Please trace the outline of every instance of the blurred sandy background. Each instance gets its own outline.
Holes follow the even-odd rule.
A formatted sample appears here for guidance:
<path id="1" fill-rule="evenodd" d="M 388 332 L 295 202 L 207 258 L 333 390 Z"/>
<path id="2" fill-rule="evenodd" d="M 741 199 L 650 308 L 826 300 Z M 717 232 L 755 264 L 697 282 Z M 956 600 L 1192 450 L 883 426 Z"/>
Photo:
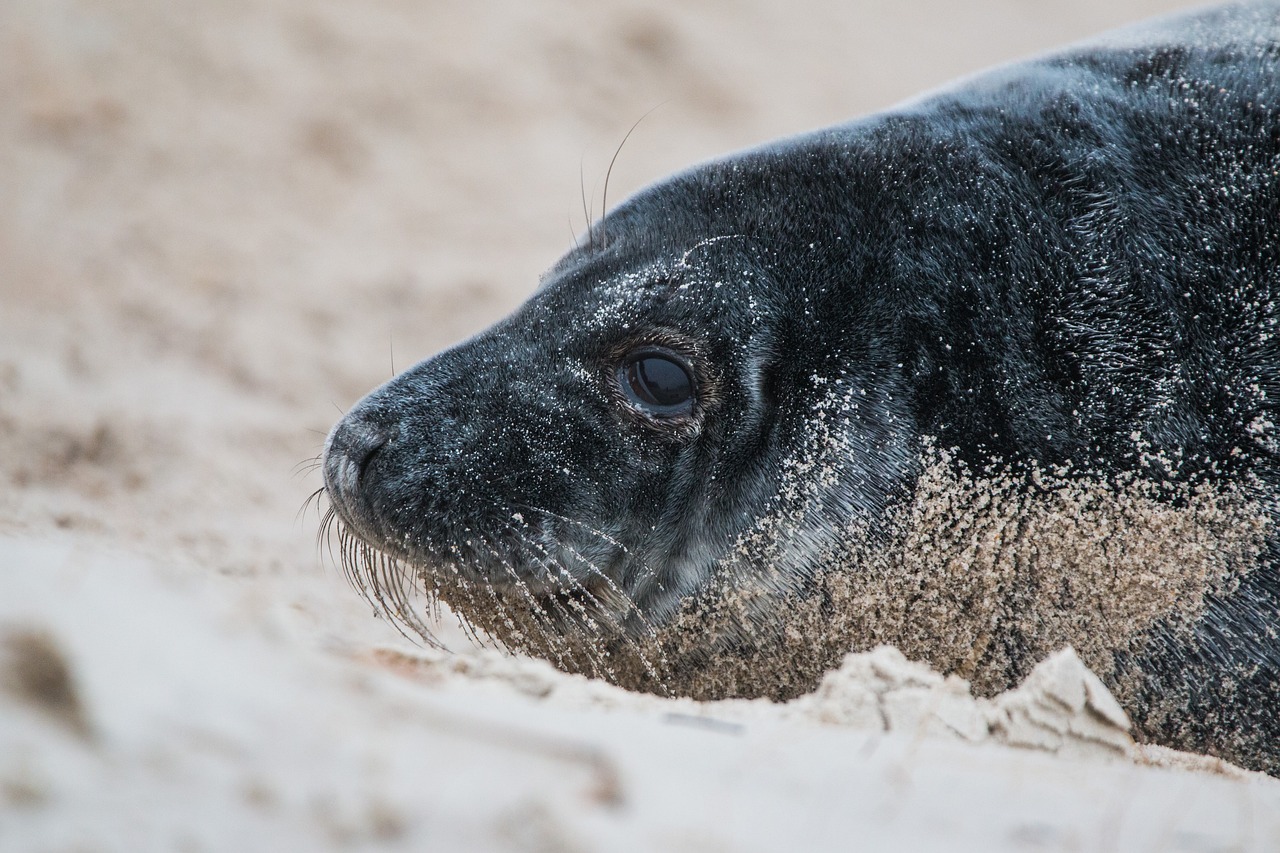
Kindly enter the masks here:
<path id="1" fill-rule="evenodd" d="M 321 484 L 305 466 L 339 412 L 376 384 L 449 343 L 488 325 L 519 302 L 585 224 L 580 194 L 599 210 L 604 171 L 628 127 L 647 114 L 619 154 L 608 196 L 620 201 L 628 192 L 690 163 L 786 134 L 863 115 L 949 79 L 1184 5 L 1173 0 L 853 2 L 851 0 L 688 0 L 682 3 L 582 2 L 582 0 L 0 0 L 0 632 L 46 639 L 68 659 L 81 723 L 59 729 L 15 693 L 0 701 L 0 849 L 604 849 L 590 839 L 612 837 L 561 825 L 581 816 L 520 797 L 541 787 L 491 754 L 499 778 L 465 779 L 461 789 L 417 773 L 461 773 L 484 762 L 473 755 L 445 763 L 415 739 L 364 743 L 415 716 L 370 687 L 359 671 L 367 649 L 401 640 L 323 563 L 316 548 L 316 515 L 299 513 L 306 496 Z M 659 840 L 632 826 L 635 849 L 755 849 L 741 837 L 722 835 L 734 810 L 751 812 L 748 794 L 707 809 L 705 825 Z M 1001 835 L 980 849 L 1090 849 L 1085 829 L 1064 835 Z M 468 813 L 506 777 L 528 779 L 511 791 L 514 812 Z M 769 825 L 776 831 L 839 808 L 800 798 Z M 475 835 L 448 835 L 454 813 L 440 803 L 472 790 L 459 813 Z M 796 783 L 831 787 L 798 758 Z M 324 751 L 336 741 L 366 744 L 331 761 Z"/>

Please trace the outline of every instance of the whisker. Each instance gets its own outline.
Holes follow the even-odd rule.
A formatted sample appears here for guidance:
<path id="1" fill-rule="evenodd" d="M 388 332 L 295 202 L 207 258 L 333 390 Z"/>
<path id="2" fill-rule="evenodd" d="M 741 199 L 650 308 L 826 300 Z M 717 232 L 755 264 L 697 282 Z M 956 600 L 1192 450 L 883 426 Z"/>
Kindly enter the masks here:
<path id="1" fill-rule="evenodd" d="M 291 471 L 292 476 L 309 473 L 322 466 L 323 461 L 320 453 L 315 456 L 301 461 L 296 464 Z"/>
<path id="2" fill-rule="evenodd" d="M 531 465 L 521 469 L 507 470 L 502 473 L 487 473 L 485 477 L 485 484 L 491 486 L 495 484 L 515 482 L 518 478 L 541 473 L 541 470 L 535 466 Z"/>
<path id="3" fill-rule="evenodd" d="M 344 526 L 331 507 L 322 520 L 319 538 L 328 542 L 330 559 L 340 567 L 349 584 L 379 613 L 385 616 L 404 638 L 416 644 L 423 642 L 432 647 L 441 649 L 445 648 L 428 625 L 419 617 L 413 605 L 412 596 L 419 591 L 413 578 L 401 561 L 362 541 Z M 331 532 L 335 529 L 337 534 L 338 546 L 336 560 L 333 553 Z M 430 590 L 420 590 L 430 602 L 433 595 Z"/>
<path id="4" fill-rule="evenodd" d="M 402 563 L 376 548 L 363 544 L 362 556 L 371 572 L 378 597 L 399 633 L 407 639 L 413 640 L 405 629 L 411 629 L 430 644 L 439 645 L 432 633 L 417 615 L 410 600 L 411 591 L 417 587 L 409 578 Z"/>
<path id="5" fill-rule="evenodd" d="M 656 573 L 629 548 L 612 536 L 579 520 L 568 517 L 534 505 L 520 502 L 512 505 L 519 509 L 525 509 L 533 513 L 542 514 L 560 521 L 577 526 L 592 535 L 618 548 L 623 553 L 635 560 L 642 570 L 642 577 L 649 578 L 654 577 Z"/>
<path id="6" fill-rule="evenodd" d="M 569 645 L 564 637 L 558 635 L 554 628 L 551 616 L 534 595 L 529 587 L 509 561 L 499 555 L 496 549 L 490 546 L 490 554 L 499 562 L 528 603 L 542 640 L 552 653 L 562 670 L 571 671 L 580 669 Z M 519 535 L 510 525 L 506 525 L 507 532 Z M 560 605 L 552 595 L 551 602 L 553 606 Z M 567 664 L 566 657 L 573 662 L 571 667 Z"/>
<path id="7" fill-rule="evenodd" d="M 326 551 L 330 565 L 336 565 L 340 564 L 334 553 L 333 546 L 333 541 L 337 524 L 337 512 L 331 505 L 324 513 L 321 518 L 316 541 L 317 550 L 321 550 L 323 555 Z"/>
<path id="8" fill-rule="evenodd" d="M 612 635 L 634 654 L 656 685 L 666 692 L 666 687 L 658 669 L 641 643 L 626 627 L 615 612 L 615 608 L 606 604 L 552 556 L 543 544 L 517 531 L 512 531 L 519 535 L 522 543 L 544 555 L 545 561 L 534 556 L 535 561 L 547 568 L 550 560 L 560 567 L 557 577 L 588 601 L 593 607 L 594 612 L 589 611 L 573 598 L 567 604 L 577 607 L 579 616 L 591 631 L 594 637 L 603 639 L 597 620 L 602 620 Z M 567 546 L 561 545 L 585 565 L 590 573 L 602 579 L 606 584 L 625 604 L 623 614 L 633 613 L 644 627 L 646 635 L 651 639 L 656 638 L 657 632 L 627 593 L 619 588 L 601 569 L 584 556 Z M 611 680 L 616 682 L 616 675 L 612 667 L 605 664 Z M 607 650 L 601 650 L 604 656 L 608 656 Z M 666 662 L 660 657 L 661 664 Z"/>
<path id="9" fill-rule="evenodd" d="M 665 694 L 669 692 L 659 669 L 667 664 L 660 645 L 657 641 L 658 630 L 627 591 L 591 560 L 568 544 L 560 541 L 559 546 L 580 562 L 591 576 L 599 579 L 612 595 L 614 605 L 610 606 L 601 601 L 599 597 L 565 570 L 564 578 L 592 603 L 613 631 L 634 654 L 660 691 Z M 615 545 L 639 563 L 646 577 L 653 577 L 652 570 L 617 540 L 583 522 L 532 506 L 526 506 L 532 513 L 540 513 L 578 526 L 594 536 Z M 642 628 L 642 636 L 647 637 L 659 654 L 656 664 L 639 639 L 625 625 L 625 619 L 632 615 Z M 551 559 L 544 544 L 526 537 L 527 542 Z"/>
<path id="10" fill-rule="evenodd" d="M 318 514 L 321 512 L 321 502 L 327 493 L 326 488 L 322 486 L 309 494 L 306 498 L 295 516 L 295 522 L 300 521 L 313 504 Z M 324 521 L 322 517 L 321 531 L 323 533 Z M 332 508 L 328 511 L 332 512 Z"/>
<path id="11" fill-rule="evenodd" d="M 580 562 L 591 575 L 600 579 L 616 597 L 620 598 L 625 606 L 622 611 L 623 615 L 633 615 L 645 629 L 645 633 L 651 636 L 657 635 L 657 628 L 649 620 L 632 596 L 619 586 L 611 577 L 585 556 L 567 544 L 561 543 L 561 547 Z"/>
<path id="12" fill-rule="evenodd" d="M 581 646 L 591 665 L 590 675 L 612 682 L 616 681 L 613 670 L 608 664 L 608 652 L 601 646 L 602 638 L 599 626 L 581 603 L 571 598 L 561 598 L 553 589 L 546 597 L 562 616 L 561 627 L 565 630 L 571 629 L 581 641 Z M 531 553 L 527 555 L 550 574 L 554 571 L 549 564 Z M 522 546 L 534 544 L 518 530 L 511 530 Z M 555 575 L 574 583 L 571 575 L 562 568 Z M 602 607 L 586 589 L 581 591 L 598 607 Z M 574 671 L 586 672 L 580 667 Z"/>
<path id="13" fill-rule="evenodd" d="M 610 176 L 613 168 L 621 151 L 632 134 L 644 119 L 666 102 L 661 102 L 653 107 L 641 116 L 629 129 L 615 150 L 606 171 L 602 194 L 602 221 L 607 215 L 607 195 Z M 605 248 L 603 241 L 600 248 Z"/>
<path id="14" fill-rule="evenodd" d="M 592 246 L 594 242 L 593 225 L 590 209 L 587 200 L 585 189 L 585 171 L 582 158 L 580 158 L 580 193 L 583 213 L 586 221 L 586 225 L 587 233 L 586 238 L 588 247 Z"/>
<path id="15" fill-rule="evenodd" d="M 619 676 L 613 655 L 622 652 L 645 672 L 660 693 L 669 693 L 661 674 L 666 662 L 656 641 L 658 631 L 626 591 L 583 551 L 567 544 L 540 541 L 552 531 L 542 525 L 556 518 L 625 553 L 630 551 L 610 535 L 585 523 L 528 505 L 534 525 L 505 521 L 495 532 L 473 534 L 474 553 L 456 544 L 424 571 L 363 540 L 339 518 L 333 506 L 323 507 L 316 547 L 328 549 L 329 559 L 341 569 L 349 584 L 408 641 L 445 649 L 428 622 L 440 623 L 442 600 L 448 602 L 467 640 L 480 647 L 495 647 L 507 653 L 532 654 L 549 660 L 563 671 L 577 672 L 618 684 Z M 319 511 L 327 493 L 320 487 L 308 497 L 300 513 L 315 503 Z M 470 568 L 476 557 L 490 569 Z M 536 579 L 546 584 L 546 592 L 537 589 Z M 565 559 L 581 567 L 572 569 Z"/>
<path id="16" fill-rule="evenodd" d="M 418 642 L 408 634 L 408 628 L 415 627 L 416 617 L 408 603 L 403 577 L 392 562 L 385 554 L 363 543 L 360 547 L 360 555 L 381 609 L 398 633 L 412 642 Z"/>
<path id="17" fill-rule="evenodd" d="M 457 623 L 469 640 L 479 647 L 498 647 L 497 640 L 482 637 L 474 623 L 467 619 L 455 608 L 453 612 Z M 468 601 L 474 604 L 474 597 L 470 592 L 468 583 L 467 588 Z M 453 567 L 455 574 L 457 567 Z"/>
<path id="18" fill-rule="evenodd" d="M 571 628 L 581 641 L 581 649 L 588 657 L 591 675 L 598 679 L 612 680 L 613 671 L 608 667 L 608 654 L 600 645 L 600 631 L 580 604 L 570 599 L 565 601 L 552 588 L 545 597 L 549 606 L 559 613 L 560 634 Z M 550 579 L 554 575 L 572 581 L 572 577 L 563 566 L 554 567 L 535 555 L 529 555 Z M 516 541 L 517 546 L 529 546 L 533 544 L 525 532 L 510 525 L 506 525 L 507 531 Z M 570 671 L 585 672 L 584 667 L 577 666 L 575 660 L 575 667 Z M 566 636 L 557 638 L 569 648 Z M 527 586 L 521 580 L 521 584 L 527 591 Z M 539 610 L 545 613 L 545 608 L 539 606 Z M 552 633 L 557 634 L 552 625 Z"/>
<path id="19" fill-rule="evenodd" d="M 506 629 L 506 637 L 486 627 L 481 626 L 490 642 L 508 654 L 518 653 L 521 649 L 513 647 L 509 638 L 516 638 L 520 636 L 519 628 L 505 603 L 495 590 L 493 584 L 486 579 L 474 582 L 462 576 L 456 564 L 451 562 L 450 567 L 453 571 L 455 578 L 461 585 L 468 598 L 468 603 L 475 613 L 483 612 L 474 595 L 474 587 L 479 586 L 487 593 L 489 601 L 493 606 L 493 611 Z M 452 549 L 457 556 L 457 549 L 455 545 Z"/>
<path id="20" fill-rule="evenodd" d="M 633 614 L 644 627 L 647 634 L 656 635 L 658 629 L 650 623 L 640 607 L 628 593 L 610 576 L 584 555 L 565 543 L 559 543 L 561 547 L 578 559 L 591 575 L 601 580 L 616 597 L 626 604 L 624 613 Z M 640 565 L 643 573 L 642 577 L 649 578 L 654 576 L 654 572 L 632 552 L 614 538 L 583 522 L 554 513 L 532 505 L 522 505 L 533 513 L 539 513 L 578 526 L 592 535 L 617 547 Z M 546 552 L 544 546 L 535 542 L 538 548 Z M 584 592 L 596 597 L 584 588 Z"/>

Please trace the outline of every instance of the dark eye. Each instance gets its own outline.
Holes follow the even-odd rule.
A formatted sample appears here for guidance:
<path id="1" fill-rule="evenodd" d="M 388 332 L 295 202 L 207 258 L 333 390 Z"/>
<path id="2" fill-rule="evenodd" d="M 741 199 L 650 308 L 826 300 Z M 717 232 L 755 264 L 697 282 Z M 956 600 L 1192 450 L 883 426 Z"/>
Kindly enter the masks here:
<path id="1" fill-rule="evenodd" d="M 657 417 L 675 417 L 688 414 L 692 411 L 694 399 L 693 382 L 688 369 L 674 354 L 652 350 L 643 350 L 631 354 L 619 368 L 618 381 L 624 393 L 633 405 L 644 413 Z"/>

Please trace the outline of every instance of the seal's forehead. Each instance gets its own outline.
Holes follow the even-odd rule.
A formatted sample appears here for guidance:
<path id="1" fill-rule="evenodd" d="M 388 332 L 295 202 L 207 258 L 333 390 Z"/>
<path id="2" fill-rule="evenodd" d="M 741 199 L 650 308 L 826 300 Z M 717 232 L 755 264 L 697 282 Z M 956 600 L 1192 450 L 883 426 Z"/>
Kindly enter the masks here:
<path id="1" fill-rule="evenodd" d="M 699 325 L 705 325 L 707 317 L 717 318 L 717 325 L 743 310 L 750 310 L 765 283 L 761 280 L 762 271 L 737 252 L 716 251 L 737 238 L 731 236 L 703 239 L 680 249 L 621 268 L 614 266 L 587 266 L 557 281 L 549 282 L 537 296 L 550 309 L 571 314 L 586 327 L 626 329 L 637 324 L 658 320 L 678 326 L 681 318 L 699 318 Z"/>
<path id="2" fill-rule="evenodd" d="M 576 325 L 589 328 L 624 327 L 651 316 L 656 311 L 681 300 L 681 288 L 688 284 L 675 275 L 676 265 L 669 259 L 660 259 L 623 269 L 606 267 L 586 268 L 546 283 L 534 299 L 546 309 L 562 316 L 572 316 Z"/>

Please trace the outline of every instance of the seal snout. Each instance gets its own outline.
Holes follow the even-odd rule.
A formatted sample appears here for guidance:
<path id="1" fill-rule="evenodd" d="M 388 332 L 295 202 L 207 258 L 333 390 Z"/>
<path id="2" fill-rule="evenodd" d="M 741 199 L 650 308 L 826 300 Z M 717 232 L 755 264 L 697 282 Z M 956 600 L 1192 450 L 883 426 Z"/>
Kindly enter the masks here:
<path id="1" fill-rule="evenodd" d="M 360 494 L 367 470 L 380 451 L 397 436 L 400 429 L 377 424 L 352 412 L 335 426 L 328 439 L 324 460 L 324 479 L 331 498 L 343 516 L 349 518 L 360 501 Z"/>

